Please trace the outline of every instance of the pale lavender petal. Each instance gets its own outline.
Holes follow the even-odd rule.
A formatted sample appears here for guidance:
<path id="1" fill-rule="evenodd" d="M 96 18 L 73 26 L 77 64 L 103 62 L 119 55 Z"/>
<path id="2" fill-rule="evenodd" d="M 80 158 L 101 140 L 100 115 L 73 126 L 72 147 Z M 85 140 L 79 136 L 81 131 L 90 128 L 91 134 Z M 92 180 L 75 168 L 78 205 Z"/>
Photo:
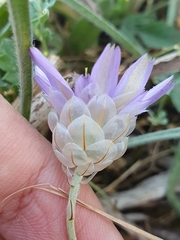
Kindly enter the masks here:
<path id="1" fill-rule="evenodd" d="M 120 95 L 121 94 L 129 92 L 134 92 L 134 96 L 132 97 L 135 97 L 144 90 L 144 88 L 148 80 L 152 70 L 154 64 L 154 60 L 151 61 L 148 56 L 149 55 L 145 54 L 131 66 L 128 68 L 120 80 L 116 88 L 113 96 L 114 98 Z"/>
<path id="2" fill-rule="evenodd" d="M 138 96 L 134 99 L 121 110 L 120 113 L 128 113 L 130 112 L 132 114 L 137 115 L 145 111 L 148 106 L 155 102 L 169 91 L 174 85 L 175 84 L 171 81 L 173 77 L 172 75 L 171 77 L 170 77 L 154 87 L 148 91 L 145 92 Z"/>
<path id="3" fill-rule="evenodd" d="M 119 113 L 119 114 L 130 113 L 136 116 L 140 113 L 139 112 L 143 113 L 142 112 L 140 109 L 141 109 L 141 102 L 137 102 L 137 103 L 135 102 L 133 102 L 129 104 L 122 109 Z"/>
<path id="4" fill-rule="evenodd" d="M 173 77 L 174 76 L 171 76 L 148 91 L 142 100 L 143 104 L 141 105 L 141 109 L 140 111 L 142 112 L 150 105 L 155 102 L 168 92 L 170 90 L 174 87 L 175 83 L 174 83 L 171 81 Z"/>
<path id="5" fill-rule="evenodd" d="M 147 92 L 143 99 L 143 101 L 149 100 L 149 99 L 153 97 L 153 100 L 156 101 L 157 101 L 158 98 L 159 100 L 159 96 L 161 97 L 163 95 L 173 87 L 175 83 L 174 83 L 171 81 L 173 77 L 174 76 L 170 76 L 170 77 L 158 84 L 148 91 Z M 166 91 L 163 90 L 165 89 Z"/>
<path id="6" fill-rule="evenodd" d="M 61 93 L 61 92 L 51 88 L 50 87 L 48 95 L 48 99 L 52 107 L 60 114 L 61 114 L 62 109 L 67 100 L 66 99 Z"/>
<path id="7" fill-rule="evenodd" d="M 60 88 L 59 90 L 69 98 L 72 97 L 73 93 L 69 86 L 64 79 L 56 69 L 44 56 L 37 48 L 33 47 L 31 47 L 29 53 L 30 56 L 33 61 L 45 74 L 49 80 L 52 87 L 57 88 L 61 87 Z M 57 86 L 57 82 L 58 84 L 60 86 Z"/>
<path id="8" fill-rule="evenodd" d="M 85 87 L 78 97 L 80 98 L 87 104 L 94 96 L 98 95 L 103 94 L 101 89 L 98 84 L 94 83 L 89 83 L 91 84 L 87 85 L 87 87 Z"/>
<path id="9" fill-rule="evenodd" d="M 92 81 L 97 83 L 100 87 L 103 93 L 106 93 L 111 96 L 117 84 L 118 78 L 118 74 L 120 63 L 120 56 L 121 58 L 120 48 L 118 47 L 115 48 L 113 45 L 111 48 L 110 44 L 108 44 L 93 67 L 91 75 Z"/>
<path id="10" fill-rule="evenodd" d="M 126 105 L 130 102 L 134 95 L 134 93 L 132 92 L 129 92 L 121 94 L 113 99 L 115 103 L 117 109 L 117 113 L 118 112 L 125 107 L 126 107 Z"/>
<path id="11" fill-rule="evenodd" d="M 102 94 L 104 95 L 97 96 L 97 95 L 93 97 L 87 105 L 91 113 L 91 117 L 102 127 L 112 118 L 116 115 L 117 111 L 116 110 L 116 106 L 114 102 L 107 94 Z"/>
<path id="12" fill-rule="evenodd" d="M 90 82 L 90 76 L 89 74 L 86 76 L 80 75 L 75 83 L 74 90 L 75 95 L 78 96 L 80 95 L 83 90 Z"/>
<path id="13" fill-rule="evenodd" d="M 34 78 L 39 86 L 42 90 L 44 92 L 47 94 L 48 94 L 49 88 L 51 85 L 46 75 L 45 74 L 39 67 L 35 66 L 35 74 Z"/>
<path id="14" fill-rule="evenodd" d="M 133 100 L 129 102 L 121 108 L 118 114 L 126 113 L 126 114 L 130 113 L 132 115 L 137 116 L 139 114 L 141 107 L 142 103 L 141 101 L 146 94 L 146 92 L 144 92 L 138 96 L 136 96 Z"/>

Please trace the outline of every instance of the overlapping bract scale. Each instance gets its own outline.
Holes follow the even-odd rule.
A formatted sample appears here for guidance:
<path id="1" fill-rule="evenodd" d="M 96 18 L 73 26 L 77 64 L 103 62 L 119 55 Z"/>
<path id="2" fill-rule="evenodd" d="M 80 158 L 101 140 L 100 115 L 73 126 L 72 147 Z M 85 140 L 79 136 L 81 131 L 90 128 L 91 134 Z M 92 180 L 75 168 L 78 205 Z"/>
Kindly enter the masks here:
<path id="1" fill-rule="evenodd" d="M 106 166 L 110 165 L 114 160 L 123 155 L 127 147 L 127 139 L 126 134 L 131 127 L 130 124 L 130 118 L 128 114 L 124 114 L 119 116 L 116 113 L 114 105 L 111 99 L 105 95 L 100 96 L 102 97 L 95 97 L 89 105 L 82 104 L 81 112 L 83 110 L 86 115 L 82 112 L 80 117 L 76 109 L 78 100 L 74 97 L 67 102 L 62 110 L 63 118 L 68 117 L 67 123 L 63 124 L 62 119 L 58 120 L 58 119 L 53 110 L 49 116 L 49 123 L 52 129 L 54 128 L 53 133 L 53 144 L 56 156 L 62 163 L 62 164 L 71 169 L 76 169 L 76 172 L 81 175 L 87 176 L 101 170 Z M 111 111 L 108 107 L 103 110 L 100 106 L 106 104 L 109 100 L 114 108 L 111 114 L 106 114 Z M 99 105 L 99 111 L 100 112 L 94 111 L 96 104 Z M 67 115 L 74 113 L 71 117 Z M 100 110 L 105 111 L 104 115 Z M 66 158 L 67 164 L 64 163 Z M 58 123 L 54 123 L 57 119 Z"/>
<path id="2" fill-rule="evenodd" d="M 100 126 L 104 126 L 109 120 L 115 116 L 116 116 L 117 112 L 116 110 L 116 106 L 114 102 L 107 94 L 102 94 L 104 95 L 95 96 L 92 98 L 88 104 L 88 107 L 90 111 L 91 115 L 91 116 Z"/>

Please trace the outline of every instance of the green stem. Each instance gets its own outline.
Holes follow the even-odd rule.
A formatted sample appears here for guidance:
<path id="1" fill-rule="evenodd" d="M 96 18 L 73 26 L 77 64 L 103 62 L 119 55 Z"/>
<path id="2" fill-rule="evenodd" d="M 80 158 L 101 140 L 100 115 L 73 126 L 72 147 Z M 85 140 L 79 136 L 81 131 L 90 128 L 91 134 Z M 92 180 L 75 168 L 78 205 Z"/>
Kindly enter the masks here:
<path id="1" fill-rule="evenodd" d="M 69 240 L 76 240 L 75 223 L 75 212 L 76 202 L 78 195 L 80 187 L 80 184 L 83 177 L 75 173 L 71 184 L 70 189 L 68 201 L 67 210 L 67 227 Z"/>
<path id="2" fill-rule="evenodd" d="M 28 54 L 29 49 L 31 45 L 32 39 L 31 26 L 29 12 L 29 1 L 27 0 L 7 0 L 9 13 L 13 32 L 15 44 L 17 59 L 19 71 L 20 91 L 20 111 L 23 116 L 28 120 L 29 120 L 30 116 L 31 105 L 32 91 L 32 63 L 30 58 Z"/>
<path id="3" fill-rule="evenodd" d="M 145 51 L 138 43 L 134 44 L 134 42 L 126 37 L 123 32 L 118 29 L 117 29 L 108 21 L 101 16 L 99 15 L 94 13 L 79 1 L 80 2 L 73 0 L 60 0 L 58 1 L 62 2 L 70 7 L 77 12 L 82 16 L 91 22 L 96 26 L 104 31 L 116 41 L 122 45 L 125 49 L 136 57 L 140 57 Z"/>

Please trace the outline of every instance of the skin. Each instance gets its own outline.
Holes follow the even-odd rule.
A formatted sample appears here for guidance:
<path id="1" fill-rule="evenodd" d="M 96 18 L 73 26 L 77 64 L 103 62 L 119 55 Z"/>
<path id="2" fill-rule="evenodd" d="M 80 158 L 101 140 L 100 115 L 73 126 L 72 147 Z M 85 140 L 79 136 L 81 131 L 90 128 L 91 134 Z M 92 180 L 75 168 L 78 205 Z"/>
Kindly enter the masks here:
<path id="1" fill-rule="evenodd" d="M 56 158 L 52 150 L 51 144 L 41 135 L 18 113 L 10 105 L 1 95 L 0 97 L 0 134 L 1 138 L 0 145 L 0 240 L 4 239 L 9 240 L 35 240 L 33 239 L 44 240 L 48 239 L 57 240 L 64 240 L 68 239 L 66 229 L 66 208 L 67 200 L 63 198 L 41 190 L 35 189 L 26 190 L 13 196 L 2 203 L 3 199 L 14 192 L 28 186 L 41 183 L 49 183 L 54 186 L 59 187 L 68 192 L 69 188 L 65 174 L 62 170 L 60 162 Z M 122 240 L 122 238 L 112 223 L 107 219 L 80 206 L 77 206 L 75 219 L 77 236 L 77 240 L 89 240 L 93 239 L 104 240 L 108 239 L 115 240 Z M 82 185 L 81 188 L 79 198 L 85 202 L 97 208 L 102 209 L 100 203 L 95 195 L 88 185 Z"/>

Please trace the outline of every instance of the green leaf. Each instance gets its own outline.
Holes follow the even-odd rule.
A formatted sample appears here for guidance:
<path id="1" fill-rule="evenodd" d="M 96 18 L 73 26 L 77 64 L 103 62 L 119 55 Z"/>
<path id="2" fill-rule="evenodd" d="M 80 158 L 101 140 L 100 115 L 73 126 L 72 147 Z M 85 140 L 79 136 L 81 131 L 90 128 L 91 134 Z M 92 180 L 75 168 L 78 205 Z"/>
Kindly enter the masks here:
<path id="1" fill-rule="evenodd" d="M 18 72 L 16 60 L 15 55 L 15 51 L 13 41 L 10 39 L 3 39 L 0 45 L 0 69 L 7 73 L 3 76 L 3 80 L 5 80 L 13 85 L 18 85 L 18 79 L 17 72 Z"/>
<path id="2" fill-rule="evenodd" d="M 53 7 L 54 3 L 55 5 L 56 0 L 45 0 L 43 3 L 43 7 L 44 9 L 48 9 L 52 7 Z"/>
<path id="3" fill-rule="evenodd" d="M 0 29 L 2 29 L 8 22 L 8 16 L 7 5 L 5 1 L 4 3 L 0 4 L 0 20 L 1 18 L 0 23 Z"/>
<path id="4" fill-rule="evenodd" d="M 30 0 L 30 14 L 32 22 L 33 27 L 37 27 L 38 24 L 42 24 L 48 20 L 49 16 L 49 8 L 50 8 L 55 4 L 56 0 L 46 0 L 42 2 L 42 0 Z"/>
<path id="5" fill-rule="evenodd" d="M 129 40 L 135 44 L 133 45 L 138 45 L 142 43 L 139 43 L 139 29 L 145 25 L 145 26 L 149 24 L 155 20 L 155 15 L 136 14 L 133 14 L 128 16 L 122 21 L 122 22 L 121 28 L 120 29 L 123 34 L 127 36 Z"/>
<path id="6" fill-rule="evenodd" d="M 128 144 L 128 148 L 132 148 L 154 142 L 167 140 L 174 139 L 180 139 L 180 127 L 178 127 L 176 128 L 164 130 L 159 131 L 145 134 L 135 137 L 130 137 Z"/>
<path id="7" fill-rule="evenodd" d="M 108 21 L 98 14 L 96 14 L 93 12 L 82 3 L 78 1 L 72 0 L 58 0 L 66 4 L 74 10 L 78 12 L 81 16 L 85 18 L 92 23 L 97 27 L 108 34 L 111 37 L 118 43 L 120 44 L 132 54 L 137 57 L 141 56 L 145 51 L 140 44 L 134 44 L 134 42 L 131 42 L 131 40 L 119 30 L 115 28 L 115 26 L 111 24 L 112 23 Z M 91 31 L 90 28 L 89 31 Z"/>
<path id="8" fill-rule="evenodd" d="M 173 27 L 167 26 L 165 22 L 156 21 L 140 28 L 139 29 L 138 35 L 147 47 L 158 49 L 160 48 L 169 47 L 174 45 L 180 41 L 180 31 L 177 30 Z"/>
<path id="9" fill-rule="evenodd" d="M 6 37 L 9 37 L 11 33 L 11 29 L 10 24 L 8 21 L 8 15 L 6 3 L 7 2 L 0 4 L 0 20 L 1 18 L 0 23 L 0 40 Z"/>
<path id="10" fill-rule="evenodd" d="M 12 85 L 18 86 L 18 79 L 17 72 L 18 72 L 16 60 L 15 55 L 15 51 L 14 44 L 12 39 L 8 39 L 4 38 L 1 42 L 0 47 L 0 69 L 4 71 L 2 72 L 5 72 L 2 79 L 1 80 L 1 86 L 3 86 L 5 85 L 5 81 L 10 83 Z"/>
<path id="11" fill-rule="evenodd" d="M 122 19 L 126 17 L 130 12 L 130 1 L 124 0 L 108 1 L 110 0 L 101 0 L 98 4 L 101 10 L 103 17 L 107 19 L 110 19 L 112 23 L 117 23 L 117 26 L 119 26 Z"/>
<path id="12" fill-rule="evenodd" d="M 18 78 L 17 71 L 15 71 L 9 72 L 11 71 L 8 72 L 4 75 L 2 80 L 4 80 L 9 83 L 13 86 L 18 86 L 19 85 L 18 82 Z"/>
<path id="13" fill-rule="evenodd" d="M 2 39 L 7 37 L 11 35 L 11 26 L 9 22 L 0 30 L 0 40 L 2 40 Z"/>
<path id="14" fill-rule="evenodd" d="M 150 121 L 152 125 L 156 126 L 160 124 L 161 125 L 167 125 L 168 123 L 167 112 L 164 110 L 159 110 L 156 114 L 151 110 L 148 111 L 149 115 L 148 120 Z"/>
<path id="15" fill-rule="evenodd" d="M 179 142 L 178 146 L 173 148 L 175 155 L 174 159 L 169 176 L 167 190 L 167 196 L 168 200 L 173 208 L 174 208 L 175 212 L 180 216 L 180 201 L 177 195 L 176 194 L 176 189 L 175 189 L 179 184 L 180 176 L 179 171 L 180 173 L 180 144 Z"/>
<path id="16" fill-rule="evenodd" d="M 42 14 L 38 16 L 38 17 L 33 19 L 32 21 L 32 25 L 34 28 L 38 26 L 38 24 L 42 24 L 46 22 L 48 20 L 49 16 L 49 10 L 48 9 L 44 9 L 46 10 L 42 11 Z"/>
<path id="17" fill-rule="evenodd" d="M 138 32 L 141 27 L 146 26 L 150 24 L 156 20 L 155 15 L 136 14 L 133 14 L 128 16 L 123 20 L 122 24 L 121 31 L 126 31 L 126 35 L 129 31 L 129 35 L 133 36 L 134 37 L 138 35 Z"/>
<path id="18" fill-rule="evenodd" d="M 75 25 L 69 38 L 69 41 L 72 47 L 73 52 L 76 54 L 82 53 L 85 49 L 89 48 L 97 39 L 98 36 L 100 32 L 100 30 L 91 23 L 85 20 L 86 19 L 82 19 L 75 24 Z M 88 30 L 92 29 L 91 30 L 91 31 Z"/>
<path id="19" fill-rule="evenodd" d="M 2 40 L 0 44 L 0 55 L 6 54 L 7 55 L 13 55 L 15 54 L 15 50 L 13 40 L 11 39 L 6 38 Z"/>
<path id="20" fill-rule="evenodd" d="M 158 48 L 168 47 L 172 46 L 179 42 L 180 38 L 180 31 L 177 30 L 173 27 L 171 27 L 167 26 L 165 22 L 157 21 L 155 15 L 135 14 L 127 17 L 123 20 L 121 30 L 127 36 L 135 41 L 137 41 L 137 39 L 140 39 L 147 47 L 151 48 L 160 49 Z"/>
<path id="21" fill-rule="evenodd" d="M 7 72 L 10 71 L 14 71 L 16 69 L 17 71 L 16 63 L 13 58 L 12 56 L 6 55 L 1 55 L 0 58 L 0 67 L 3 71 Z"/>
<path id="22" fill-rule="evenodd" d="M 1 41 L 0 48 L 0 69 L 1 69 L 6 72 L 17 72 L 16 58 L 14 54 L 15 50 L 13 42 L 13 40 L 5 38 Z"/>
<path id="23" fill-rule="evenodd" d="M 41 0 L 31 0 L 30 3 L 30 14 L 32 22 L 33 27 L 37 27 L 37 25 L 42 23 L 42 24 L 46 21 L 48 20 L 49 16 L 49 12 L 48 8 L 45 7 L 49 5 L 44 5 Z"/>

